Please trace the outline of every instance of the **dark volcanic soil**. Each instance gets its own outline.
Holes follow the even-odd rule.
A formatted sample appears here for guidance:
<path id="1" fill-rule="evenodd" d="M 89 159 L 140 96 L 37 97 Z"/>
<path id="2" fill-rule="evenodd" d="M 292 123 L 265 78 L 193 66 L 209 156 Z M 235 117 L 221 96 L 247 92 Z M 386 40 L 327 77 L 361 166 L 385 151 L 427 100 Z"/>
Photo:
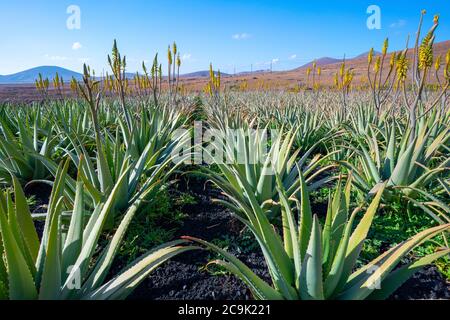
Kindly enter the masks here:
<path id="1" fill-rule="evenodd" d="M 439 272 L 435 266 L 430 266 L 423 269 L 422 271 L 417 273 L 402 286 L 397 292 L 392 295 L 391 300 L 420 300 L 422 299 L 433 300 L 441 299 L 450 300 L 450 285 Z"/>
<path id="2" fill-rule="evenodd" d="M 33 184 L 28 184 L 24 189 L 26 197 L 34 197 L 34 205 L 30 209 L 32 214 L 42 213 L 46 213 L 47 211 L 48 204 L 51 193 L 51 188 L 49 185 L 42 183 L 37 183 Z M 45 222 L 43 221 L 35 221 L 35 227 L 40 240 L 44 230 Z"/>
<path id="3" fill-rule="evenodd" d="M 252 294 L 241 281 L 232 275 L 212 274 L 205 269 L 205 264 L 218 257 L 212 256 L 207 252 L 196 251 L 186 253 L 170 261 L 159 268 L 145 281 L 139 287 L 130 298 L 137 300 L 145 299 L 156 300 L 252 300 Z M 239 238 L 241 234 L 241 225 L 231 215 L 229 211 L 211 202 L 211 198 L 217 198 L 219 194 L 209 188 L 203 189 L 201 184 L 196 184 L 190 191 L 198 200 L 197 204 L 184 209 L 188 216 L 182 228 L 177 232 L 178 236 L 188 235 L 210 241 L 222 237 L 234 237 Z M 405 283 L 391 298 L 391 300 L 432 299 L 450 299 L 450 285 L 438 271 L 436 267 L 428 267 Z M 248 265 L 253 271 L 270 283 L 270 279 L 263 256 L 257 250 L 246 252 L 240 252 L 235 247 L 228 250 Z"/>
<path id="4" fill-rule="evenodd" d="M 203 268 L 212 258 L 211 253 L 204 251 L 192 251 L 179 256 L 156 270 L 134 293 L 129 299 L 174 300 L 201 300 L 205 299 L 214 300 L 251 300 L 251 293 L 242 282 L 233 276 L 221 276 L 213 275 Z M 179 237 L 188 235 L 210 241 L 225 236 L 238 237 L 242 227 L 231 215 L 229 211 L 217 205 L 212 203 L 211 199 L 220 197 L 220 194 L 201 183 L 197 183 L 188 191 L 196 197 L 197 204 L 185 207 L 184 211 L 188 216 L 183 225 L 177 232 L 176 236 Z M 260 274 L 265 273 L 265 266 L 264 259 L 256 254 L 240 255 L 236 252 L 231 251 L 250 265 Z M 185 185 L 180 188 L 186 190 Z"/>
<path id="5" fill-rule="evenodd" d="M 213 274 L 205 269 L 205 265 L 218 257 L 206 251 L 191 251 L 177 257 L 168 262 L 153 272 L 151 276 L 142 283 L 128 299 L 135 300 L 252 300 L 252 295 L 243 282 L 231 275 L 217 272 Z M 183 207 L 183 211 L 187 216 L 182 226 L 176 233 L 176 237 L 188 235 L 210 241 L 227 238 L 230 244 L 238 242 L 243 239 L 242 225 L 232 217 L 229 211 L 212 202 L 212 199 L 221 197 L 220 193 L 202 182 L 188 183 L 186 180 L 186 184 L 179 184 L 176 192 L 189 191 L 197 200 L 196 204 Z M 444 299 L 450 299 L 450 285 L 438 271 L 436 267 L 430 266 L 415 275 L 408 281 L 392 296 L 389 300 Z M 255 246 L 249 250 L 241 250 L 238 245 L 232 245 L 227 250 L 245 263 L 259 276 L 270 283 L 270 279 L 263 256 Z M 25 190 L 27 196 L 34 195 L 36 202 L 32 212 L 36 213 L 45 212 L 46 205 L 51 189 L 45 185 L 30 185 Z M 43 227 L 43 222 L 37 222 L 36 226 L 41 235 Z"/>

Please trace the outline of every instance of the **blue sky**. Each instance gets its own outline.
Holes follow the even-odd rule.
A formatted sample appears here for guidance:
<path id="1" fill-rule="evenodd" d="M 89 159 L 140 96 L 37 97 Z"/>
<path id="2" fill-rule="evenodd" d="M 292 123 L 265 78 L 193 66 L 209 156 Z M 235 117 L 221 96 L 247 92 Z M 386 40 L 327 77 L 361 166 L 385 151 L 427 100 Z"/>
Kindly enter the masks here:
<path id="1" fill-rule="evenodd" d="M 176 40 L 183 57 L 182 73 L 207 69 L 210 62 L 223 71 L 229 73 L 249 70 L 251 65 L 255 69 L 267 69 L 272 61 L 275 70 L 291 69 L 317 58 L 328 56 L 340 58 L 345 54 L 351 57 L 367 51 L 372 46 L 379 50 L 384 38 L 389 36 L 392 49 L 403 49 L 408 34 L 414 37 L 421 9 L 428 10 L 424 27 L 429 28 L 435 13 L 441 14 L 441 22 L 436 41 L 450 40 L 450 2 L 446 0 L 420 1 L 413 0 L 327 1 L 280 0 L 180 0 L 166 1 L 144 0 L 95 0 L 57 0 L 16 0 L 12 1 L 0 0 L 0 74 L 8 74 L 41 65 L 56 65 L 79 71 L 86 60 L 99 73 L 107 67 L 106 56 L 111 48 L 113 39 L 117 38 L 120 50 L 128 57 L 130 73 L 139 70 L 143 60 L 151 60 L 157 51 L 165 59 L 168 44 Z M 381 30 L 369 30 L 365 25 L 369 16 L 366 12 L 369 5 L 378 5 L 381 9 Z M 65 24 L 70 15 L 65 12 L 69 5 L 77 5 L 81 10 L 81 30 L 69 30 Z"/>

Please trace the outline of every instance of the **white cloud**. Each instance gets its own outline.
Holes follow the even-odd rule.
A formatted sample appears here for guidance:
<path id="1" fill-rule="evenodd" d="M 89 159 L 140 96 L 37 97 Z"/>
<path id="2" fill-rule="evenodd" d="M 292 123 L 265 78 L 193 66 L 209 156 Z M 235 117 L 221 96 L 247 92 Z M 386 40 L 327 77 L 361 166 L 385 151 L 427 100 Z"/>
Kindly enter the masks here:
<path id="1" fill-rule="evenodd" d="M 279 58 L 275 58 L 269 61 L 259 62 L 254 63 L 254 66 L 262 66 L 264 67 L 276 64 L 281 61 L 280 60 Z"/>
<path id="2" fill-rule="evenodd" d="M 238 33 L 240 34 L 236 34 L 232 35 L 232 39 L 237 40 L 243 40 L 247 39 L 251 37 L 251 35 L 247 33 Z"/>
<path id="3" fill-rule="evenodd" d="M 48 60 L 55 61 L 65 61 L 69 60 L 69 58 L 64 56 L 52 55 L 47 54 L 43 56 L 45 57 L 44 58 Z"/>
<path id="4" fill-rule="evenodd" d="M 189 52 L 188 54 L 183 54 L 181 58 L 183 61 L 191 60 L 192 56 Z"/>
<path id="5" fill-rule="evenodd" d="M 290 60 L 294 60 L 298 57 L 296 56 L 298 55 L 294 54 L 290 56 L 289 59 Z"/>
<path id="6" fill-rule="evenodd" d="M 73 42 L 72 49 L 73 50 L 78 50 L 82 48 L 83 47 L 81 43 L 79 42 L 75 42 L 74 44 Z"/>
<path id="7" fill-rule="evenodd" d="M 85 58 L 78 58 L 78 61 L 82 63 L 86 63 L 90 61 L 91 59 L 87 57 Z"/>
<path id="8" fill-rule="evenodd" d="M 407 23 L 406 20 L 402 19 L 399 19 L 399 20 L 391 24 L 390 23 L 390 28 L 400 28 L 404 27 Z"/>

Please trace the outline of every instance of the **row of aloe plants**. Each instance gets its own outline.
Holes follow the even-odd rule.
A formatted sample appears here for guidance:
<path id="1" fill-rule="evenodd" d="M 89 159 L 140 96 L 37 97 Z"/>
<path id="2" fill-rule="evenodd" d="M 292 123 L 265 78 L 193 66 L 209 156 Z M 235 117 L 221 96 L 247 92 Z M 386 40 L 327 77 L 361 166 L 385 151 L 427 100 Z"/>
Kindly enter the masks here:
<path id="1" fill-rule="evenodd" d="M 124 91 L 126 58 L 122 58 L 115 42 L 112 55 L 109 59 L 114 76 L 114 88 L 121 94 L 119 100 L 106 96 L 105 88 L 86 64 L 82 82 L 71 82 L 82 99 L 68 99 L 60 101 L 47 101 L 31 106 L 4 105 L 1 112 L 0 162 L 1 182 L 4 187 L 0 196 L 0 299 L 87 299 L 91 300 L 124 299 L 157 267 L 175 255 L 196 248 L 184 245 L 187 241 L 179 240 L 158 247 L 134 261 L 120 273 L 111 275 L 110 270 L 132 219 L 148 203 L 182 163 L 185 158 L 175 158 L 176 150 L 190 138 L 189 130 L 173 139 L 176 130 L 185 127 L 189 117 L 178 100 L 165 96 L 156 101 L 151 99 L 139 100 L 126 96 Z M 51 184 L 52 190 L 46 214 L 31 214 L 24 192 L 32 184 Z M 41 219 L 45 220 L 44 230 L 38 234 L 34 222 Z"/>
<path id="2" fill-rule="evenodd" d="M 220 203 L 231 209 L 237 219 L 252 232 L 263 253 L 272 282 L 267 283 L 255 275 L 250 268 L 222 249 L 201 240 L 187 237 L 157 248 L 128 266 L 122 273 L 110 276 L 110 268 L 130 221 L 185 159 L 172 160 L 175 151 L 191 139 L 190 130 L 173 140 L 175 130 L 190 125 L 189 105 L 193 98 L 177 95 L 178 84 L 173 59 L 178 53 L 176 47 L 169 51 L 168 96 L 161 95 L 161 69 L 156 58 L 150 74 L 145 79 L 152 90 L 138 97 L 126 97 L 130 83 L 125 77 L 126 59 L 120 55 L 115 42 L 110 63 L 114 77 L 99 81 L 85 65 L 83 82 L 72 82 L 74 91 L 84 100 L 47 101 L 34 107 L 2 106 L 0 117 L 0 182 L 6 186 L 0 199 L 1 256 L 0 265 L 0 298 L 21 299 L 123 299 L 159 265 L 176 254 L 190 250 L 206 248 L 223 255 L 224 260 L 214 261 L 242 279 L 258 299 L 367 299 L 386 298 L 414 273 L 424 266 L 449 255 L 446 239 L 449 228 L 449 110 L 432 104 L 441 93 L 426 90 L 405 92 L 406 103 L 419 95 L 421 102 L 413 108 L 418 117 L 411 122 L 411 108 L 379 106 L 370 94 L 342 92 L 292 94 L 278 93 L 221 94 L 220 76 L 212 71 L 204 109 L 208 122 L 228 143 L 225 150 L 229 163 L 216 162 L 218 170 L 203 171 L 228 197 Z M 356 268 L 364 242 L 367 238 L 375 216 L 398 199 L 434 218 L 435 224 L 393 247 L 362 267 Z M 39 241 L 23 190 L 31 183 L 49 183 L 53 189 L 45 219 L 44 233 Z M 310 199 L 312 191 L 333 185 L 338 182 L 323 223 L 314 213 Z M 432 254 L 404 263 L 411 250 L 438 236 L 444 238 L 444 245 Z M 204 154 L 215 160 L 209 150 L 223 147 L 214 143 L 205 146 Z M 423 43 L 424 48 L 432 47 L 433 28 Z M 277 129 L 281 133 L 264 139 L 269 129 Z M 119 99 L 104 97 L 107 91 L 115 91 Z M 101 238 L 109 239 L 108 244 L 97 250 Z M 427 62 L 420 70 L 425 73 L 429 67 Z"/>
<path id="3" fill-rule="evenodd" d="M 263 299 L 386 299 L 414 273 L 422 267 L 440 258 L 449 259 L 448 252 L 450 164 L 450 113 L 447 95 L 450 82 L 450 50 L 447 54 L 443 72 L 446 83 L 439 82 L 439 90 L 427 89 L 426 82 L 433 66 L 433 45 L 439 18 L 435 17 L 432 26 L 420 44 L 418 38 L 413 56 L 415 61 L 408 61 L 408 48 L 400 54 L 391 53 L 390 72 L 383 79 L 382 72 L 389 42 L 384 43 L 382 55 L 376 59 L 373 76 L 370 72 L 374 56 L 373 49 L 368 56 L 369 79 L 375 75 L 372 92 L 351 92 L 347 86 L 343 92 L 306 92 L 292 94 L 271 92 L 223 93 L 219 80 L 212 73 L 206 111 L 209 123 L 225 137 L 229 137 L 225 147 L 228 163 L 216 162 L 220 174 L 210 170 L 206 173 L 213 183 L 225 193 L 227 200 L 216 200 L 231 209 L 234 214 L 253 234 L 263 253 L 272 282 L 265 282 L 243 263 L 219 247 L 199 239 L 184 237 L 222 255 L 223 260 L 212 261 L 239 277 L 249 286 L 256 297 Z M 435 223 L 422 226 L 422 230 L 414 236 L 397 244 L 363 267 L 355 267 L 378 208 L 385 212 L 398 205 L 403 206 L 405 214 L 412 210 L 431 217 Z M 335 179 L 339 179 L 335 194 L 330 200 L 324 224 L 312 211 L 309 192 L 328 184 Z M 412 250 L 436 236 L 442 240 L 433 253 L 416 260 L 405 259 Z M 285 134 L 271 138 L 268 151 L 263 154 L 267 141 L 251 130 L 276 128 Z M 358 195 L 354 211 L 350 215 L 351 193 Z M 442 65 L 439 56 L 434 66 L 438 80 Z M 236 152 L 248 155 L 244 163 L 237 160 Z M 411 62 L 414 73 L 408 85 L 408 75 Z M 341 187 L 343 177 L 347 178 L 346 188 Z M 340 75 L 346 74 L 344 61 Z M 217 151 L 224 147 L 211 143 Z"/>
<path id="4" fill-rule="evenodd" d="M 291 132 L 273 142 L 267 162 L 257 167 L 250 168 L 238 164 L 220 167 L 224 177 L 212 174 L 211 178 L 224 190 L 232 201 L 227 206 L 235 210 L 237 216 L 254 234 L 260 244 L 274 280 L 273 288 L 259 279 L 246 267 L 222 250 L 199 240 L 194 240 L 224 255 L 228 261 L 217 262 L 243 278 L 258 298 L 319 299 L 341 299 L 385 298 L 415 271 L 422 266 L 448 254 L 448 250 L 443 250 L 414 262 L 391 274 L 393 269 L 407 253 L 422 242 L 447 230 L 449 226 L 443 223 L 438 227 L 429 230 L 393 249 L 355 274 L 350 273 L 355 264 L 384 190 L 384 184 L 377 192 L 377 196 L 361 220 L 367 222 L 353 230 L 353 221 L 359 210 L 348 216 L 349 191 L 353 183 L 349 180 L 344 201 L 339 187 L 328 212 L 325 227 L 323 232 L 317 217 L 312 218 L 307 191 L 302 172 L 313 177 L 320 158 L 314 157 L 307 163 L 308 153 L 298 160 L 299 151 L 291 153 L 295 131 Z M 6 263 L 3 267 L 3 296 L 11 298 L 85 298 L 89 299 L 124 298 L 132 289 L 123 283 L 138 284 L 145 276 L 165 259 L 160 256 L 161 252 L 153 253 L 139 266 L 148 272 L 136 273 L 138 269 L 130 267 L 125 273 L 107 283 L 103 283 L 126 227 L 142 200 L 150 193 L 153 182 L 144 182 L 141 193 L 130 187 L 128 172 L 140 162 L 139 158 L 132 163 L 125 161 L 109 193 L 102 193 L 99 182 L 94 183 L 97 171 L 88 171 L 96 165 L 85 160 L 83 154 L 88 154 L 82 143 L 78 151 L 75 143 L 71 142 L 74 148 L 70 158 L 79 169 L 79 177 L 76 182 L 66 175 L 69 162 L 61 169 L 43 156 L 33 155 L 52 174 L 56 176 L 43 238 L 40 245 L 31 226 L 31 217 L 17 179 L 11 175 L 15 190 L 15 205 L 7 192 L 3 204 L 2 237 L 2 247 L 5 253 Z M 82 263 L 92 259 L 93 250 L 109 217 L 124 208 L 128 208 L 111 245 L 107 246 L 103 255 L 107 260 L 102 267 L 96 267 L 92 270 Z M 176 242 L 158 250 L 168 251 L 167 258 L 193 248 L 181 246 L 182 242 Z M 64 209 L 73 210 L 67 236 L 58 220 Z M 266 218 L 281 215 L 283 228 L 282 240 Z M 379 278 L 365 272 L 378 263 L 383 272 Z M 85 206 L 92 209 L 91 217 L 83 229 L 82 219 Z M 382 285 L 387 291 L 374 290 L 372 284 L 379 279 L 385 281 Z M 147 172 L 156 162 L 148 161 L 146 147 L 143 151 Z M 136 197 L 122 197 L 121 190 L 136 192 Z M 76 284 L 78 280 L 83 291 L 73 291 L 66 288 Z M 264 171 L 270 167 L 276 169 L 276 176 L 265 175 Z M 88 275 L 95 271 L 100 273 L 95 283 Z M 244 135 L 244 148 L 255 148 Z M 330 253 L 330 245 L 337 242 L 329 239 L 343 239 Z M 67 267 L 73 263 L 77 272 L 67 274 Z M 85 197 L 90 198 L 92 203 L 79 200 Z M 125 204 L 119 205 L 116 199 L 125 200 Z M 72 242 L 78 250 L 71 252 Z M 256 149 L 248 153 L 258 156 Z M 297 207 L 299 218 L 293 216 Z M 93 234 L 91 229 L 94 225 L 98 228 Z M 68 253 L 74 257 L 63 259 Z M 48 286 L 47 281 L 52 282 L 54 286 Z M 160 178 L 155 174 L 152 181 Z M 260 140 L 249 137 L 252 142 Z M 92 233 L 94 238 L 85 238 Z M 320 183 L 329 182 L 330 177 Z M 316 280 L 312 285 L 310 277 Z M 162 162 L 163 167 L 170 162 Z M 297 204 L 292 208 L 292 201 Z"/>

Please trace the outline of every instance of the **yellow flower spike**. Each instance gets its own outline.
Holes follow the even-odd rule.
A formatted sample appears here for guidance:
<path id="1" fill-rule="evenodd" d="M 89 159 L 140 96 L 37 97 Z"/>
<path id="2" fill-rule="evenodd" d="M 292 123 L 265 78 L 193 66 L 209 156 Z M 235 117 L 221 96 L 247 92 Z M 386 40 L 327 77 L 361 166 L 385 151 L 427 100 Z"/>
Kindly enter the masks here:
<path id="1" fill-rule="evenodd" d="M 76 79 L 73 76 L 70 83 L 71 92 L 72 91 L 73 93 L 77 93 L 78 87 Z"/>
<path id="2" fill-rule="evenodd" d="M 442 58 L 440 54 L 436 59 L 434 68 L 435 68 L 436 71 L 439 71 L 441 66 L 441 58 Z"/>
<path id="3" fill-rule="evenodd" d="M 381 58 L 379 55 L 376 59 L 376 61 L 374 66 L 374 70 L 377 74 L 379 72 L 381 65 Z"/>
<path id="4" fill-rule="evenodd" d="M 439 23 L 439 15 L 435 15 L 434 18 L 434 19 L 433 21 L 435 25 Z"/>
<path id="5" fill-rule="evenodd" d="M 389 41 L 387 37 L 384 42 L 382 50 L 382 54 L 385 56 L 387 53 L 388 47 L 389 45 Z"/>
<path id="6" fill-rule="evenodd" d="M 172 57 L 172 53 L 170 45 L 168 48 L 168 61 L 169 65 L 172 65 L 173 62 Z"/>
<path id="7" fill-rule="evenodd" d="M 433 54 L 433 50 L 431 38 L 427 40 L 427 37 L 422 44 L 419 49 L 419 70 L 423 70 L 432 66 L 433 62 L 434 55 Z"/>
<path id="8" fill-rule="evenodd" d="M 173 44 L 173 52 L 174 58 L 177 54 L 177 46 L 175 42 Z"/>
<path id="9" fill-rule="evenodd" d="M 180 67 L 181 67 L 181 59 L 179 54 L 178 53 L 177 60 L 177 66 Z"/>
<path id="10" fill-rule="evenodd" d="M 407 76 L 409 67 L 407 58 L 405 53 L 401 53 L 397 62 L 397 74 L 398 80 L 402 82 L 405 81 Z"/>
<path id="11" fill-rule="evenodd" d="M 396 58 L 396 53 L 394 53 L 396 52 L 392 53 L 390 60 L 390 67 L 393 68 L 395 64 Z"/>
<path id="12" fill-rule="evenodd" d="M 155 67 L 154 63 L 151 69 L 151 78 L 154 79 L 155 75 L 156 65 Z"/>
<path id="13" fill-rule="evenodd" d="M 374 50 L 375 49 L 371 48 L 368 55 L 368 62 L 369 66 L 371 65 L 373 60 Z"/>
<path id="14" fill-rule="evenodd" d="M 444 76 L 450 83 L 450 51 L 449 49 L 446 55 L 446 64 L 444 70 Z"/>

